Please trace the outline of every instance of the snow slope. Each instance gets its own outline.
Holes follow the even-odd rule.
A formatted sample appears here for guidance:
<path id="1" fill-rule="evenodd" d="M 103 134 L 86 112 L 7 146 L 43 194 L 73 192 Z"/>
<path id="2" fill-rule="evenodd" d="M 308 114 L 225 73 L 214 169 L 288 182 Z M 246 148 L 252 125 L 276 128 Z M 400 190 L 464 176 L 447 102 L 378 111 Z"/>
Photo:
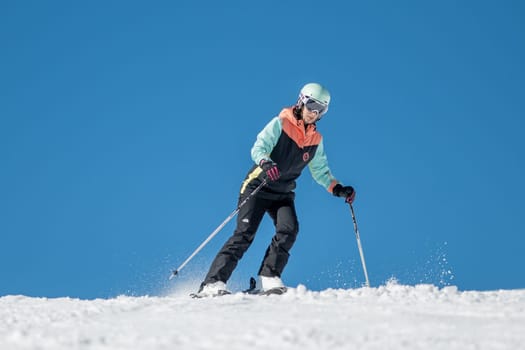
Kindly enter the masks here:
<path id="1" fill-rule="evenodd" d="M 161 297 L 132 297 L 122 296 L 112 299 L 81 300 L 68 298 L 47 299 L 18 296 L 5 296 L 0 299 L 0 350 L 27 349 L 248 349 L 462 349 L 525 349 L 525 290 L 505 290 L 484 292 L 470 291 L 461 292 L 455 287 L 438 288 L 431 285 L 406 286 L 390 283 L 377 288 L 343 289 L 312 292 L 301 285 L 282 296 L 255 296 L 238 294 L 208 299 L 190 299 L 184 291 Z"/>

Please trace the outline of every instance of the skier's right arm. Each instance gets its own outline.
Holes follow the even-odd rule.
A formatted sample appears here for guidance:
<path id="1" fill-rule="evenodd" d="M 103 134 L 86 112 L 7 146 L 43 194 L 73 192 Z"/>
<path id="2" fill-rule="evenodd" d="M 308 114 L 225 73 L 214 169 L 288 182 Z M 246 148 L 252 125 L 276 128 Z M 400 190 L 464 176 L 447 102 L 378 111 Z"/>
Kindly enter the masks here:
<path id="1" fill-rule="evenodd" d="M 251 150 L 251 156 L 253 161 L 258 165 L 260 164 L 262 160 L 266 160 L 271 161 L 270 155 L 273 149 L 277 143 L 282 131 L 282 125 L 281 121 L 279 117 L 275 117 L 269 122 L 257 136 L 256 140 Z"/>

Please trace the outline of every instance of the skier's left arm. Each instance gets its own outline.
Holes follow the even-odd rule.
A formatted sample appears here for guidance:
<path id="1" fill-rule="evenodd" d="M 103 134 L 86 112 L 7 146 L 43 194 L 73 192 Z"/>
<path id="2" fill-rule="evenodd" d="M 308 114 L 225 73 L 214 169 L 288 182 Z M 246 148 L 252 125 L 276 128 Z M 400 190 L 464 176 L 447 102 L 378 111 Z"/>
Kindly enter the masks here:
<path id="1" fill-rule="evenodd" d="M 314 156 L 308 166 L 313 177 L 315 181 L 325 188 L 328 192 L 332 193 L 334 186 L 340 183 L 336 179 L 332 174 L 329 168 L 327 158 L 325 153 L 324 148 L 323 140 L 321 139 Z"/>

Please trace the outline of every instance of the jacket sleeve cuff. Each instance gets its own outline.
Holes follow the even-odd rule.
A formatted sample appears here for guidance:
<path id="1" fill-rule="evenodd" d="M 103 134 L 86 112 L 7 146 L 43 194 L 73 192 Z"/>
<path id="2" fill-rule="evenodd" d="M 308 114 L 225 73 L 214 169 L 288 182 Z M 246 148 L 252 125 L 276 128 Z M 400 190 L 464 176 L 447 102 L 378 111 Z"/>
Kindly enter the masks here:
<path id="1" fill-rule="evenodd" d="M 333 180 L 330 184 L 328 188 L 328 192 L 333 193 L 333 188 L 338 184 L 340 183 L 336 180 Z"/>

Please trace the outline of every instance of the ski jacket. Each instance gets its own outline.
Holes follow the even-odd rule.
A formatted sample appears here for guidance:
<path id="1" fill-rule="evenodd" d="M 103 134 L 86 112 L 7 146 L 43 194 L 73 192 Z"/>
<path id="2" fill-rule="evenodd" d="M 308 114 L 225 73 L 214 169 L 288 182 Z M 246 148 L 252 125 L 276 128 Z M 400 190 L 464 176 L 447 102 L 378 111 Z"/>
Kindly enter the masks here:
<path id="1" fill-rule="evenodd" d="M 295 117 L 293 107 L 283 109 L 279 115 L 271 120 L 257 136 L 256 140 L 251 150 L 251 156 L 255 164 L 248 173 L 241 187 L 241 196 L 248 188 L 252 189 L 260 184 L 263 173 L 262 168 L 258 166 L 262 160 L 270 160 L 276 163 L 281 174 L 279 180 L 267 184 L 260 192 L 285 194 L 293 191 L 296 186 L 296 181 L 307 164 L 314 179 L 330 193 L 338 182 L 331 173 L 324 150 L 323 139 L 321 135 L 317 130 L 315 124 L 304 125 L 304 121 Z"/>

